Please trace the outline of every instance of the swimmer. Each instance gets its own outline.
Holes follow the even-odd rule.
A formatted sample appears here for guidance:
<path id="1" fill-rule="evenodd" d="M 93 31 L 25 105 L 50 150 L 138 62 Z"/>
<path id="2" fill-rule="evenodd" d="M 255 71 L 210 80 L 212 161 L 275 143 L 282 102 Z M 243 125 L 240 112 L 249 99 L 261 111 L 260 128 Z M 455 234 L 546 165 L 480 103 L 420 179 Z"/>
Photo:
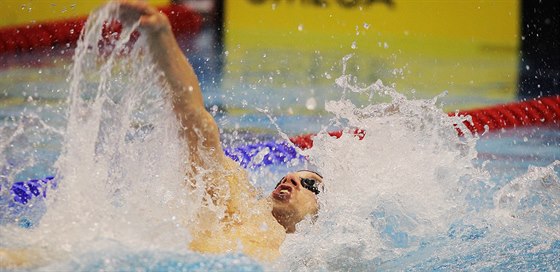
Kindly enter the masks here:
<path id="1" fill-rule="evenodd" d="M 251 256 L 261 259 L 270 260 L 278 256 L 280 246 L 284 239 L 285 233 L 293 233 L 296 229 L 296 225 L 307 216 L 315 216 L 318 211 L 317 196 L 320 192 L 322 177 L 317 173 L 310 171 L 300 171 L 288 174 L 281 179 L 269 198 L 258 200 L 256 191 L 249 182 L 244 170 L 223 153 L 218 127 L 212 116 L 205 109 L 200 85 L 192 67 L 178 45 L 167 17 L 148 4 L 140 1 L 120 1 L 120 18 L 125 24 L 139 21 L 142 33 L 147 36 L 148 45 L 154 61 L 163 72 L 161 80 L 168 86 L 172 107 L 181 127 L 180 136 L 186 140 L 191 158 L 192 174 L 202 175 L 207 184 L 206 191 L 208 195 L 208 208 L 200 212 L 196 222 L 189 222 L 188 226 L 193 234 L 193 240 L 190 245 L 193 250 L 218 253 L 240 250 Z M 223 208 L 225 212 L 220 222 L 213 222 L 208 218 L 216 218 L 209 207 Z"/>
<path id="2" fill-rule="evenodd" d="M 314 172 L 305 170 L 289 173 L 280 180 L 269 197 L 259 199 L 258 192 L 250 183 L 246 171 L 223 153 L 217 124 L 210 113 L 206 111 L 199 82 L 192 67 L 180 48 L 174 36 L 168 18 L 153 7 L 142 1 L 119 1 L 120 20 L 125 24 L 131 24 L 139 21 L 142 35 L 146 35 L 150 53 L 154 62 L 162 72 L 160 80 L 168 87 L 168 97 L 181 128 L 178 134 L 187 142 L 191 170 L 187 176 L 187 187 L 198 188 L 195 179 L 204 180 L 206 196 L 197 217 L 185 223 L 193 237 L 188 247 L 196 252 L 213 253 L 242 252 L 257 259 L 267 261 L 276 259 L 279 255 L 279 249 L 287 233 L 296 232 L 296 225 L 305 218 L 315 216 L 319 208 L 316 196 L 322 191 L 322 176 Z M 10 250 L 0 249 L 0 268 L 19 267 L 38 265 L 37 260 L 39 255 L 31 250 Z"/>

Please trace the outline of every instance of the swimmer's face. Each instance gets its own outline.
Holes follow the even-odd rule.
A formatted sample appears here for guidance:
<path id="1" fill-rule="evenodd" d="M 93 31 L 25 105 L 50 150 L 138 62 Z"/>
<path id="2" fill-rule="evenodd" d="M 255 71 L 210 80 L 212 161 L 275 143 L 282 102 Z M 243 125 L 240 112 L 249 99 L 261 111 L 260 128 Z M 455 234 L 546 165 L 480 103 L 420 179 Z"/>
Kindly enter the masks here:
<path id="1" fill-rule="evenodd" d="M 295 225 L 308 215 L 315 215 L 318 211 L 317 193 L 322 190 L 322 177 L 316 173 L 304 170 L 299 172 L 289 173 L 283 177 L 275 189 L 271 194 L 273 209 L 272 213 L 279 223 L 284 226 L 289 233 L 295 231 Z"/>

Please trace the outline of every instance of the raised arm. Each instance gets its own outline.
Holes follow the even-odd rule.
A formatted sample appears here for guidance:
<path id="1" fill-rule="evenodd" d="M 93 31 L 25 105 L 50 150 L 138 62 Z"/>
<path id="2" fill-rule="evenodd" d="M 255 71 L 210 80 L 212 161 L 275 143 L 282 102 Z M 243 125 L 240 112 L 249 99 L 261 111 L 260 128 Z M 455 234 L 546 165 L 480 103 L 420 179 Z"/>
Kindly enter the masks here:
<path id="1" fill-rule="evenodd" d="M 226 159 L 221 146 L 218 128 L 212 116 L 206 111 L 198 79 L 192 67 L 181 50 L 174 36 L 168 18 L 153 7 L 144 2 L 138 1 L 121 1 L 120 5 L 121 11 L 121 19 L 125 23 L 140 20 L 140 26 L 147 38 L 152 56 L 154 61 L 163 72 L 162 80 L 168 84 L 170 92 L 169 96 L 171 100 L 173 109 L 182 128 L 181 135 L 186 138 L 189 144 L 189 152 L 195 164 L 203 166 L 204 162 L 200 154 L 205 154 L 221 165 Z"/>
<path id="2" fill-rule="evenodd" d="M 254 188 L 249 182 L 245 172 L 233 161 L 224 155 L 221 145 L 217 125 L 211 116 L 205 109 L 199 83 L 193 69 L 178 46 L 166 16 L 144 3 L 136 1 L 121 2 L 121 20 L 135 22 L 140 19 L 140 25 L 147 37 L 153 59 L 163 72 L 163 79 L 169 86 L 173 109 L 182 127 L 181 133 L 188 143 L 194 174 L 202 174 L 205 181 L 205 189 L 215 206 L 226 208 L 223 214 L 214 214 L 221 209 L 201 209 L 198 217 L 201 221 L 189 225 L 193 239 L 190 244 L 190 248 L 201 252 L 221 253 L 242 250 L 249 255 L 266 261 L 278 257 L 279 249 L 285 235 L 284 228 L 275 220 L 271 213 L 271 209 L 266 199 L 257 200 Z M 211 224 L 213 218 L 221 218 L 218 226 Z M 206 170 L 198 173 L 198 167 Z"/>

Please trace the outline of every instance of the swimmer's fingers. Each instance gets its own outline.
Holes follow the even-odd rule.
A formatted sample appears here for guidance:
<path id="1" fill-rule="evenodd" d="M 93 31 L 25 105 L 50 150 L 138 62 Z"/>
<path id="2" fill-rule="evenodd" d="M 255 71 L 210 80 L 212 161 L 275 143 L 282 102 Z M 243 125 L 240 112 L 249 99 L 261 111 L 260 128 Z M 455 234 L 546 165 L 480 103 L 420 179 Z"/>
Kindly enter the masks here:
<path id="1" fill-rule="evenodd" d="M 134 1 L 120 1 L 116 3 L 118 3 L 119 7 L 119 18 L 123 23 L 128 24 L 133 23 L 137 21 L 143 16 L 147 15 L 149 11 L 147 4 L 142 2 Z"/>
<path id="2" fill-rule="evenodd" d="M 161 13 L 155 8 L 142 1 L 123 0 L 118 2 L 119 6 L 119 19 L 125 24 L 129 24 L 137 22 L 135 21 L 140 21 L 140 25 L 141 27 L 154 32 L 164 29 L 170 28 L 168 20 L 166 16 Z"/>
<path id="3" fill-rule="evenodd" d="M 127 14 L 139 16 L 142 15 L 153 15 L 157 13 L 158 13 L 158 11 L 147 3 L 142 1 L 122 0 L 117 2 L 120 8 L 121 15 L 122 14 Z"/>
<path id="4" fill-rule="evenodd" d="M 148 28 L 153 31 L 158 31 L 164 29 L 171 29 L 168 19 L 165 15 L 158 12 L 157 14 L 153 15 L 145 15 L 140 17 L 140 26 L 146 28 Z"/>

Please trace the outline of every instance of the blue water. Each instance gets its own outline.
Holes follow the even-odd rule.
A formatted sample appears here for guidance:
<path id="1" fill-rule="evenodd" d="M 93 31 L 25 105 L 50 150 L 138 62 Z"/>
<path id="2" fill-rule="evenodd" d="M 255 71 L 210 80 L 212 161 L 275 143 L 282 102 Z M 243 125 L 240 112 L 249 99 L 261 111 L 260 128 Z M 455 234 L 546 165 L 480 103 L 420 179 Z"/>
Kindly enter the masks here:
<path id="1" fill-rule="evenodd" d="M 179 254 L 172 252 L 155 252 L 151 251 L 135 252 L 120 251 L 114 249 L 108 252 L 90 252 L 80 258 L 79 261 L 73 261 L 65 263 L 52 265 L 45 268 L 45 270 L 86 271 L 182 271 L 264 271 L 263 267 L 258 263 L 245 256 L 236 254 L 215 256 L 202 255 L 194 253 L 186 254 Z"/>
<path id="2" fill-rule="evenodd" d="M 371 269 L 390 270 L 427 270 L 444 271 L 455 270 L 510 271 L 519 270 L 548 271 L 560 268 L 560 240 L 549 240 L 537 234 L 533 237 L 513 237 L 506 235 L 502 237 L 492 229 L 489 223 L 475 225 L 458 221 L 449 226 L 448 230 L 437 237 L 412 237 L 398 228 L 402 218 L 377 212 L 372 215 L 378 223 L 382 218 L 386 225 L 382 228 L 381 237 L 395 249 L 408 247 L 417 241 L 420 245 L 417 249 L 400 256 L 386 257 L 340 266 L 331 262 L 330 268 L 367 270 Z M 560 137 L 557 129 L 534 127 L 484 134 L 477 143 L 478 157 L 475 164 L 488 170 L 491 175 L 490 181 L 480 185 L 486 188 L 485 193 L 473 196 L 470 203 L 473 210 L 483 210 L 493 206 L 493 196 L 496 191 L 526 172 L 530 166 L 546 166 L 560 158 Z M 144 251 L 138 252 L 128 249 L 120 249 L 113 252 L 86 252 L 79 260 L 52 264 L 44 269 L 85 270 L 111 270 L 130 271 L 140 269 L 144 271 L 200 271 L 215 270 L 260 271 L 268 267 L 241 255 L 202 255 L 194 253 L 184 254 L 156 251 Z M 10 180 L 3 180 L 2 189 L 5 193 L 7 183 L 45 177 L 55 173 L 53 165 L 61 151 L 61 136 L 54 132 L 36 135 L 28 131 L 13 142 L 15 146 L 2 150 L 16 156 L 8 156 L 8 164 L 1 166 L 6 172 L 10 166 L 29 165 Z M 4 123 L 4 133 L 24 119 L 24 126 L 41 126 L 39 119 L 45 121 L 42 125 L 62 130 L 65 124 L 58 109 L 65 103 L 57 100 L 44 104 L 30 101 L 0 108 L 0 115 Z M 238 123 L 238 130 L 232 127 L 226 128 L 237 133 L 237 139 L 226 141 L 229 146 L 280 140 L 279 136 L 270 130 L 267 116 L 258 113 L 248 114 L 241 117 L 224 113 L 216 117 L 220 124 Z M 31 228 L 39 221 L 45 207 L 39 201 L 33 202 L 35 206 L 31 209 L 8 200 L 4 194 L 0 202 L 10 202 L 11 210 L 0 217 L 3 226 L 18 218 L 20 227 Z M 304 126 L 310 119 L 321 120 L 315 116 L 296 117 L 278 121 L 281 127 L 286 122 L 291 122 L 290 127 Z M 282 165 L 273 165 L 259 170 L 279 175 L 287 168 Z M 271 190 L 274 181 L 262 181 L 254 184 L 264 190 Z M 454 253 L 440 255 L 448 250 Z M 300 134 L 309 132 L 301 129 Z M 555 173 L 560 173 L 558 166 Z M 548 207 L 555 210 L 559 207 Z"/>

